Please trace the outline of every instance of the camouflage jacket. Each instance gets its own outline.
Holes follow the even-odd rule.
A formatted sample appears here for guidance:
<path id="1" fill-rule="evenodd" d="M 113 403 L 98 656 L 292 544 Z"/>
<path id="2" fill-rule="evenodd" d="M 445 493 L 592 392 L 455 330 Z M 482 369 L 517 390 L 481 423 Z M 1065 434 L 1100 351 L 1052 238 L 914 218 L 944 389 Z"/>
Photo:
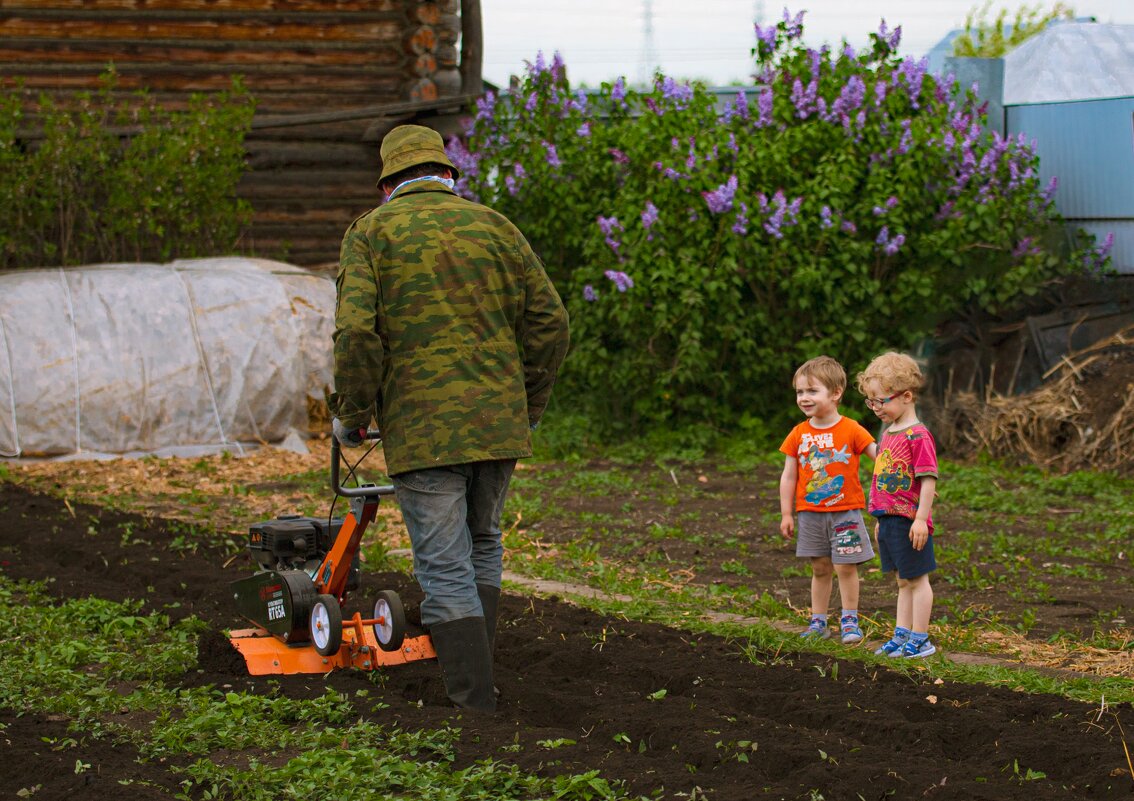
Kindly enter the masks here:
<path id="1" fill-rule="evenodd" d="M 338 273 L 332 411 L 347 428 L 363 427 L 377 418 L 390 475 L 430 467 L 531 455 L 530 425 L 540 420 L 568 346 L 568 315 L 542 264 L 518 229 L 500 213 L 459 197 L 438 182 L 424 182 L 405 187 L 388 202 L 355 220 L 344 235 Z"/>

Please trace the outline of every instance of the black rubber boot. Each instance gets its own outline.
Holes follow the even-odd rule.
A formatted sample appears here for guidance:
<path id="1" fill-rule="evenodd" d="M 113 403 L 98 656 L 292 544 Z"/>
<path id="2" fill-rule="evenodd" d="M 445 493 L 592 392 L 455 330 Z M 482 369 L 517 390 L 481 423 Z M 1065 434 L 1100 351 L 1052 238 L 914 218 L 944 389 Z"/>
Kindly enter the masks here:
<path id="1" fill-rule="evenodd" d="M 431 625 L 430 631 L 432 640 L 441 669 L 447 696 L 457 707 L 482 712 L 495 712 L 496 700 L 493 686 L 492 659 L 485 627 L 485 619 L 479 616 L 462 618 Z"/>
<path id="2" fill-rule="evenodd" d="M 494 655 L 494 647 L 498 613 L 499 600 L 501 592 L 500 588 L 477 583 L 476 587 L 479 599 L 482 605 L 489 644 L 489 653 Z"/>

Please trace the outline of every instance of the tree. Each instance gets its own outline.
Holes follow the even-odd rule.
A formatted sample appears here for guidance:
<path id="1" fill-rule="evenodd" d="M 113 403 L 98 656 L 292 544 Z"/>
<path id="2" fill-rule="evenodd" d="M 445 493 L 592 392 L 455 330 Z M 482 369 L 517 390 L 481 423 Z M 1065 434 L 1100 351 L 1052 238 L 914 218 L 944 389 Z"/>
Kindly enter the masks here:
<path id="1" fill-rule="evenodd" d="M 1002 56 L 1029 38 L 1041 32 L 1052 22 L 1058 19 L 1073 19 L 1073 9 L 1057 1 L 1049 11 L 1044 12 L 1039 4 L 1034 7 L 1022 6 L 1017 10 L 1012 24 L 1006 27 L 1008 9 L 1001 9 L 994 20 L 990 21 L 988 17 L 992 0 L 988 0 L 981 8 L 971 10 L 966 17 L 965 30 L 953 43 L 953 56 L 993 58 Z"/>
<path id="2" fill-rule="evenodd" d="M 825 352 L 855 370 L 885 347 L 907 347 L 961 308 L 999 309 L 1061 275 L 1105 265 L 1107 248 L 1080 247 L 1071 258 L 1051 243 L 1064 239 L 1052 201 L 1055 185 L 1041 186 L 1036 155 L 1026 141 L 985 134 L 974 95 L 926 71 L 926 61 L 897 56 L 900 30 L 881 25 L 866 51 L 809 49 L 802 44 L 803 16 L 786 13 L 779 24 L 757 29 L 756 82 L 721 106 L 705 88 L 658 74 L 650 92 L 634 92 L 620 79 L 593 94 L 571 91 L 563 60 L 537 58 L 515 89 L 480 100 L 465 143 L 450 142 L 463 192 L 498 208 L 518 223 L 544 258 L 572 313 L 573 343 L 565 378 L 599 419 L 623 425 L 691 420 L 730 421 L 783 409 L 791 374 L 798 362 Z"/>

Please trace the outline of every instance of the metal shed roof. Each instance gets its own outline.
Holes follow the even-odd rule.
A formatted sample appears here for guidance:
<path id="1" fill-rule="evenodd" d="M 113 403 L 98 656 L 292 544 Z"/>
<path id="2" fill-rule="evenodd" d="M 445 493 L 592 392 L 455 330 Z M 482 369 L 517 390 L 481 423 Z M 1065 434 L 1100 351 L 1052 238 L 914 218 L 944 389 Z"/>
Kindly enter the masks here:
<path id="1" fill-rule="evenodd" d="M 1120 25 L 1083 22 L 1069 22 L 1050 26 L 1047 30 L 1029 39 L 1005 55 L 1003 102 L 1005 106 L 1134 96 L 1134 25 Z"/>

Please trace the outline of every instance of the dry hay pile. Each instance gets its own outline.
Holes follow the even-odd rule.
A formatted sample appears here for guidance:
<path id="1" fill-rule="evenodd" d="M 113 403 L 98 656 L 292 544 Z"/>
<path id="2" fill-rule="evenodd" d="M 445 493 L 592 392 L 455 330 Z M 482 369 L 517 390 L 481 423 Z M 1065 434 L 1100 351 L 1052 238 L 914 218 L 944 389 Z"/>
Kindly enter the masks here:
<path id="1" fill-rule="evenodd" d="M 1134 325 L 1088 347 L 1067 355 L 1045 374 L 1042 386 L 1026 394 L 1006 397 L 989 391 L 983 397 L 969 391 L 946 397 L 940 411 L 943 446 L 960 455 L 983 453 L 1006 460 L 1034 464 L 1048 470 L 1065 471 L 1090 468 L 1134 472 Z"/>

